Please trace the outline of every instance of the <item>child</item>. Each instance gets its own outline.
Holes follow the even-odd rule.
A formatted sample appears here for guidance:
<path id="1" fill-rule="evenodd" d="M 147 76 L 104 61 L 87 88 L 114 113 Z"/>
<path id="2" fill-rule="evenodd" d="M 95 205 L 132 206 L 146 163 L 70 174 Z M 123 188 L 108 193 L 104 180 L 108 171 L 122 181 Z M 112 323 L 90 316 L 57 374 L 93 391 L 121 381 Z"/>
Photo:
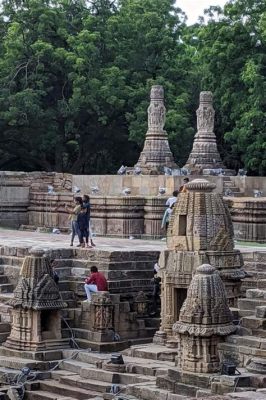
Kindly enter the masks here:
<path id="1" fill-rule="evenodd" d="M 80 231 L 81 241 L 81 247 L 89 247 L 88 244 L 88 236 L 89 238 L 88 229 L 88 222 L 87 211 L 86 207 L 82 206 L 79 214 L 77 219 L 78 225 Z M 85 241 L 84 243 L 84 239 L 85 237 Z"/>

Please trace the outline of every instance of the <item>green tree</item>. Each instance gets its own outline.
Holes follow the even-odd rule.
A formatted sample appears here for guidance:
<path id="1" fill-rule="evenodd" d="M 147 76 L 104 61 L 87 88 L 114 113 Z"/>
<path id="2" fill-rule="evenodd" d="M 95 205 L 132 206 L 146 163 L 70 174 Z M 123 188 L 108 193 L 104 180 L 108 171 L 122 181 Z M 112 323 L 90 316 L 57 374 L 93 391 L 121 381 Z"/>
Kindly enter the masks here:
<path id="1" fill-rule="evenodd" d="M 233 168 L 245 167 L 250 174 L 257 174 L 264 175 L 266 171 L 265 100 L 265 79 L 266 57 L 265 37 L 263 27 L 266 28 L 263 23 L 266 9 L 266 1 L 258 0 L 235 0 L 226 4 L 223 11 L 220 7 L 212 7 L 207 14 L 212 18 L 206 26 L 201 26 L 198 32 L 198 47 L 200 55 L 199 60 L 204 66 L 203 71 L 202 88 L 214 91 L 217 115 L 218 137 L 226 163 Z"/>

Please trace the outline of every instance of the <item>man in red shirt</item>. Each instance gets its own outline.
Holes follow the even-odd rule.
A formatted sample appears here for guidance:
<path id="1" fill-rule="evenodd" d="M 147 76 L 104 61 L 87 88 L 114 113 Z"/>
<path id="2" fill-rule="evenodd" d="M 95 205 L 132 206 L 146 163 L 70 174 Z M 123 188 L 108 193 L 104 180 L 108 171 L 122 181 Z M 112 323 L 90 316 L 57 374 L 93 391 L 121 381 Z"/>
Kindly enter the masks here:
<path id="1" fill-rule="evenodd" d="M 90 277 L 85 279 L 85 285 L 84 285 L 87 297 L 87 300 L 84 300 L 90 302 L 91 300 L 91 293 L 95 293 L 99 291 L 108 291 L 108 286 L 107 281 L 105 277 L 102 273 L 98 272 L 98 270 L 96 266 L 92 266 L 91 269 L 91 273 Z"/>

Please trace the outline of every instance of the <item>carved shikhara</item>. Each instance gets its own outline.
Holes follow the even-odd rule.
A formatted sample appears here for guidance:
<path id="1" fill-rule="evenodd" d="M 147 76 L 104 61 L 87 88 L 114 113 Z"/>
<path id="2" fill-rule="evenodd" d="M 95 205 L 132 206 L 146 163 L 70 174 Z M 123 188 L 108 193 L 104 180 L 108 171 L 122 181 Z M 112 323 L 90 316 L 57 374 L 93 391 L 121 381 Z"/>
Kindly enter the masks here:
<path id="1" fill-rule="evenodd" d="M 213 102 L 213 97 L 212 92 L 205 91 L 200 93 L 200 102 L 198 110 L 196 111 L 197 115 L 197 132 L 194 140 L 193 147 L 185 167 L 189 169 L 193 173 L 202 173 L 203 169 L 216 169 L 220 168 L 225 169 L 225 168 L 217 148 L 216 139 L 214 132 L 214 122 L 215 112 L 212 104 Z"/>
<path id="2" fill-rule="evenodd" d="M 188 289 L 187 297 L 180 311 L 179 320 L 173 326 L 174 335 L 178 337 L 180 345 L 180 351 L 178 359 L 179 367 L 184 371 L 203 373 L 217 372 L 220 368 L 220 363 L 217 346 L 223 337 L 228 335 L 236 331 L 236 326 L 232 323 L 233 318 L 227 301 L 224 285 L 220 277 L 215 268 L 208 264 L 205 264 L 197 268 Z"/>
<path id="3" fill-rule="evenodd" d="M 143 150 L 135 167 L 140 167 L 142 174 L 163 174 L 163 167 L 176 168 L 176 165 L 171 151 L 169 145 L 167 134 L 164 128 L 166 117 L 166 110 L 164 104 L 164 90 L 162 86 L 158 85 L 154 85 L 151 89 L 150 98 L 150 104 L 148 108 L 148 130 L 147 132 Z"/>
<path id="4" fill-rule="evenodd" d="M 14 297 L 9 304 L 13 306 L 12 315 L 12 323 L 11 332 L 3 346 L 13 349 L 23 351 L 39 351 L 52 349 L 56 347 L 66 346 L 66 340 L 61 337 L 61 321 L 60 310 L 67 305 L 62 301 L 58 287 L 54 281 L 51 267 L 42 249 L 31 249 L 30 255 L 25 257 L 21 270 L 20 278 L 17 286 L 14 291 Z"/>
<path id="5" fill-rule="evenodd" d="M 162 306 L 160 330 L 154 340 L 164 342 L 171 339 L 173 325 L 178 319 L 182 305 L 187 296 L 187 290 L 198 266 L 204 264 L 210 264 L 215 267 L 225 286 L 226 295 L 230 306 L 236 306 L 237 300 L 240 295 L 241 280 L 245 275 L 242 256 L 239 250 L 234 249 L 232 221 L 227 207 L 220 194 L 213 192 L 215 185 L 203 179 L 196 179 L 186 184 L 187 192 L 180 193 L 174 208 L 169 224 L 167 236 L 167 250 L 162 251 L 159 259 L 161 282 L 161 300 Z"/>

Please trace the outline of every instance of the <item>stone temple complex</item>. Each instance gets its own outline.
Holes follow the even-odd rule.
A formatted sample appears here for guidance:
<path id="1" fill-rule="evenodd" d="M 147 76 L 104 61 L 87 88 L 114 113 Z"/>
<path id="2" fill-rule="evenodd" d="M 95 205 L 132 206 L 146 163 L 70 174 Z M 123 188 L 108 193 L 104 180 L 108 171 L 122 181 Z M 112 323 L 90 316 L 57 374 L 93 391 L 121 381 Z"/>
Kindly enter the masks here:
<path id="1" fill-rule="evenodd" d="M 198 130 L 187 166 L 193 176 L 179 195 L 173 209 L 167 231 L 161 229 L 161 223 L 168 197 L 183 184 L 183 176 L 163 176 L 163 167 L 176 168 L 164 129 L 165 119 L 164 95 L 162 86 L 152 86 L 148 116 L 148 130 L 143 151 L 137 164 L 141 171 L 141 175 L 107 176 L 82 176 L 59 173 L 33 172 L 1 172 L 0 201 L 0 400 L 266 400 L 266 198 L 255 198 L 253 193 L 266 192 L 265 178 L 240 176 L 202 176 L 205 170 L 224 168 L 218 152 L 214 132 L 214 115 L 211 92 L 201 92 L 198 116 Z M 69 247 L 69 216 L 64 205 L 72 206 L 75 193 L 91 195 L 91 224 L 96 244 L 95 248 Z M 92 266 L 96 266 L 108 281 L 108 291 L 93 292 L 91 302 L 85 301 L 84 280 L 89 275 Z M 155 263 L 160 265 L 155 275 Z"/>
<path id="2" fill-rule="evenodd" d="M 172 153 L 170 149 L 167 134 L 164 128 L 166 116 L 166 110 L 164 104 L 164 90 L 162 86 L 156 85 L 151 87 L 150 100 L 150 104 L 148 110 L 148 130 L 147 132 L 143 150 L 135 167 L 139 167 L 143 174 L 148 174 L 155 175 L 162 174 L 164 167 L 173 168 L 177 167 L 174 161 Z"/>
<path id="3" fill-rule="evenodd" d="M 213 96 L 211 92 L 204 91 L 200 93 L 200 103 L 197 112 L 197 132 L 194 140 L 193 147 L 186 164 L 184 168 L 188 168 L 193 174 L 202 174 L 204 170 L 215 169 L 226 169 L 222 161 L 217 148 L 216 139 L 214 132 L 214 120 L 215 112 L 213 108 Z M 232 170 L 230 174 L 234 174 Z"/>

